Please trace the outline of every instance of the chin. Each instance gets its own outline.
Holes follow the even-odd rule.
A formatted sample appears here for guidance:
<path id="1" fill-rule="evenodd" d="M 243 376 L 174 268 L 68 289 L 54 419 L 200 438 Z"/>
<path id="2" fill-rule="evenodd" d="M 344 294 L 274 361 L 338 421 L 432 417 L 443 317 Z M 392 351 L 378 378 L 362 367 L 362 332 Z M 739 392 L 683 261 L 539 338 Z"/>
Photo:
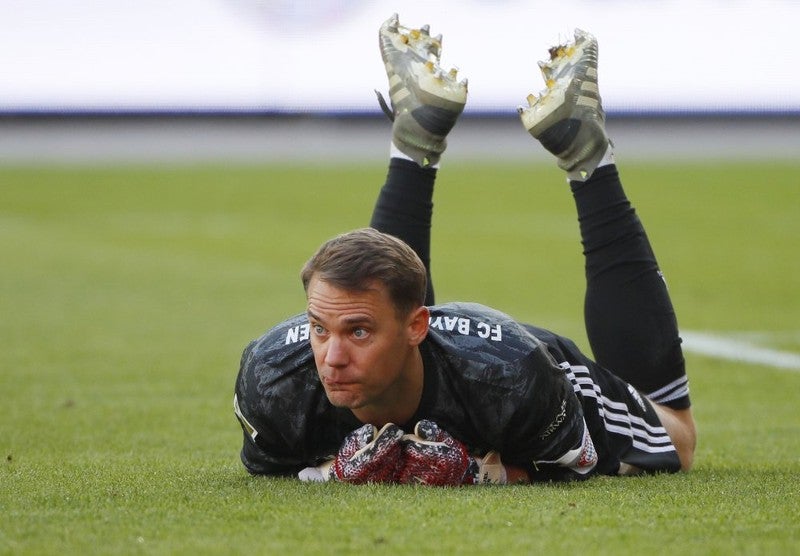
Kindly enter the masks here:
<path id="1" fill-rule="evenodd" d="M 334 407 L 350 409 L 356 409 L 362 405 L 359 400 L 353 397 L 352 394 L 348 394 L 341 392 L 326 392 L 328 400 Z"/>

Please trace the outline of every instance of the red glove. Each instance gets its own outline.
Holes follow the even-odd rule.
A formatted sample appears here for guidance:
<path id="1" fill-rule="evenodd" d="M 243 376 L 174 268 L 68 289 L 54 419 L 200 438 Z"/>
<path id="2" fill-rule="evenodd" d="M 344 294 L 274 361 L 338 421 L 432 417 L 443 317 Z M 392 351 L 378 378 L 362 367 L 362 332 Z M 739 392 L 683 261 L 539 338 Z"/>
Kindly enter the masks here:
<path id="1" fill-rule="evenodd" d="M 398 476 L 398 482 L 406 484 L 421 484 L 441 486 L 452 486 L 479 482 L 480 466 L 474 457 L 470 456 L 464 444 L 458 441 L 432 421 L 422 420 L 415 427 L 414 434 L 404 435 L 402 439 L 403 451 L 403 466 Z"/>
<path id="2" fill-rule="evenodd" d="M 324 464 L 320 470 L 323 480 L 332 479 L 353 484 L 394 482 L 402 463 L 402 450 L 400 442 L 403 432 L 398 426 L 388 423 L 380 431 L 370 423 L 361 427 L 345 438 L 336 457 L 330 462 Z"/>

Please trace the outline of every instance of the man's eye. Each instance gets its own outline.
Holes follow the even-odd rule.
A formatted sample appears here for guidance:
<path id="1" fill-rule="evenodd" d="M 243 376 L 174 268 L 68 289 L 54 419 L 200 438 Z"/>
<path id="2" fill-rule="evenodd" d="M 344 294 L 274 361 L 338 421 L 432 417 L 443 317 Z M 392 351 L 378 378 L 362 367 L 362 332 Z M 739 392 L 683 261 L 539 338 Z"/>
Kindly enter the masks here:
<path id="1" fill-rule="evenodd" d="M 325 331 L 324 327 L 318 324 L 314 324 L 312 328 L 314 333 L 317 335 L 323 335 Z"/>
<path id="2" fill-rule="evenodd" d="M 368 333 L 366 329 L 360 328 L 358 328 L 353 330 L 353 336 L 359 339 L 367 337 Z"/>

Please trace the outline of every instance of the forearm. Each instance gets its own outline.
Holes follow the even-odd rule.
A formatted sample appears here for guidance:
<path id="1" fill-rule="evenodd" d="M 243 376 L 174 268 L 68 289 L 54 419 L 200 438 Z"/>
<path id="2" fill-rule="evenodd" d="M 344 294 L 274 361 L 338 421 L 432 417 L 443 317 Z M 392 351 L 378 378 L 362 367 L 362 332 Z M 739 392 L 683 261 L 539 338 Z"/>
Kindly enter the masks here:
<path id="1" fill-rule="evenodd" d="M 531 483 L 529 475 L 526 470 L 521 467 L 510 465 L 504 465 L 506 474 L 506 478 L 507 484 L 527 484 Z"/>

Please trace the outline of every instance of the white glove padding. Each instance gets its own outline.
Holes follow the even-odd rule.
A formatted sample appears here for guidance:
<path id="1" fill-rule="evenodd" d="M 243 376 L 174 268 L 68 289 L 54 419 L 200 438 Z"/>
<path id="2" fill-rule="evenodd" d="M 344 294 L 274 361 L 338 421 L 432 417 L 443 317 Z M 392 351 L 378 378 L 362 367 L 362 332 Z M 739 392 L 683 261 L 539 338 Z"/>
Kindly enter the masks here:
<path id="1" fill-rule="evenodd" d="M 318 466 L 314 467 L 306 467 L 298 473 L 298 478 L 304 482 L 324 482 L 330 479 L 329 471 L 333 461 L 332 459 Z"/>
<path id="2" fill-rule="evenodd" d="M 507 471 L 501 460 L 500 454 L 494 451 L 490 451 L 482 458 L 476 457 L 479 468 L 478 474 L 472 483 L 479 484 L 507 484 L 508 480 L 507 475 Z"/>
<path id="3" fill-rule="evenodd" d="M 390 423 L 379 430 L 371 424 L 364 425 L 347 436 L 344 440 L 336 457 L 320 466 L 304 468 L 297 476 L 304 481 L 326 481 L 331 479 L 354 484 L 388 482 L 394 482 L 402 462 L 402 452 L 400 442 L 403 432 L 398 426 Z"/>

